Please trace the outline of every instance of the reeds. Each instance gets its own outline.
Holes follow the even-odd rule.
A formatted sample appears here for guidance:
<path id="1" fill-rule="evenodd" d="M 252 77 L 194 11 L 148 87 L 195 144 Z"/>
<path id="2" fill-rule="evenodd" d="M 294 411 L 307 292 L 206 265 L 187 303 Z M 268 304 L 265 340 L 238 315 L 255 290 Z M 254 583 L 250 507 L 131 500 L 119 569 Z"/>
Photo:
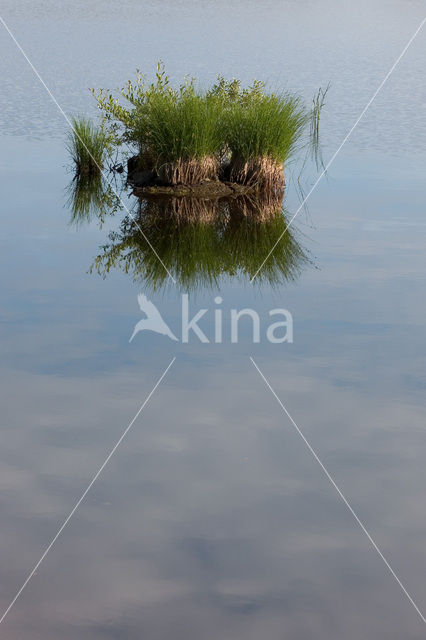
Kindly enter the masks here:
<path id="1" fill-rule="evenodd" d="M 330 82 L 325 89 L 319 88 L 318 91 L 313 98 L 312 103 L 310 130 L 311 137 L 314 144 L 319 144 L 319 134 L 320 116 L 323 109 L 325 105 L 325 99 L 330 87 Z"/>
<path id="2" fill-rule="evenodd" d="M 73 127 L 68 136 L 68 149 L 75 166 L 75 171 L 77 176 L 99 176 L 102 172 L 105 153 L 108 145 L 107 136 L 101 127 L 97 127 L 88 119 L 81 117 L 72 119 Z"/>
<path id="3" fill-rule="evenodd" d="M 321 113 L 325 105 L 325 99 L 330 87 L 330 82 L 325 89 L 319 88 L 312 101 L 310 128 L 310 149 L 311 157 L 314 159 L 317 169 L 324 168 L 320 143 L 320 119 Z"/>

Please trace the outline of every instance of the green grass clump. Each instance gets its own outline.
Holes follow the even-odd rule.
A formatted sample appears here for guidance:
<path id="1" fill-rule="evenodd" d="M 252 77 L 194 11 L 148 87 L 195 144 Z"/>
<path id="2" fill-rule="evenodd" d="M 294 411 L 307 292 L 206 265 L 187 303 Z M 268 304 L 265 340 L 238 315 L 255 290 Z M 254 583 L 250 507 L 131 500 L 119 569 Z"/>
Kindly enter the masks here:
<path id="1" fill-rule="evenodd" d="M 309 113 L 299 98 L 287 95 L 263 95 L 257 99 L 249 101 L 240 101 L 233 104 L 226 117 L 226 141 L 233 155 L 245 161 L 255 157 L 269 157 L 281 163 L 287 161 L 294 152 L 305 128 L 309 120 Z"/>
<path id="2" fill-rule="evenodd" d="M 214 179 L 218 172 L 219 157 L 218 152 L 221 146 L 221 134 L 219 126 L 220 112 L 217 101 L 205 99 L 203 95 L 196 92 L 192 86 L 187 86 L 178 93 L 172 91 L 164 92 L 153 92 L 147 100 L 145 105 L 135 112 L 135 120 L 141 119 L 141 124 L 137 123 L 137 130 L 143 134 L 139 139 L 139 148 L 147 149 L 155 161 L 155 166 L 162 180 L 174 184 L 181 182 L 195 183 L 207 179 Z"/>
<path id="3" fill-rule="evenodd" d="M 302 136 L 310 119 L 310 114 L 299 98 L 289 95 L 272 95 L 260 95 L 254 99 L 237 101 L 229 108 L 225 119 L 226 141 L 231 153 L 230 168 L 230 180 L 244 184 L 254 184 L 266 189 L 284 186 L 283 164 L 293 155 L 300 145 Z"/>
<path id="4" fill-rule="evenodd" d="M 135 115 L 142 119 L 146 127 L 143 138 L 138 141 L 143 145 L 148 144 L 161 161 L 175 161 L 180 159 L 199 158 L 216 154 L 221 142 L 218 124 L 220 112 L 216 101 L 206 100 L 201 94 L 197 94 L 191 87 L 181 92 L 177 95 L 171 92 L 165 93 L 154 93 L 149 99 L 148 104 Z"/>
<path id="5" fill-rule="evenodd" d="M 96 126 L 88 119 L 80 117 L 72 120 L 73 127 L 68 139 L 68 149 L 75 165 L 76 173 L 79 176 L 95 176 L 100 174 L 103 168 L 104 155 L 108 145 L 108 140 L 106 135 L 102 128 Z"/>
<path id="6" fill-rule="evenodd" d="M 208 99 L 205 93 L 196 90 L 193 80 L 187 81 L 177 89 L 172 88 L 161 64 L 158 64 L 156 83 L 146 85 L 143 76 L 139 74 L 134 85 L 130 80 L 120 93 L 131 104 L 130 108 L 123 107 L 113 95 L 101 90 L 95 97 L 106 121 L 110 123 L 117 141 L 136 145 L 138 154 L 146 168 L 155 169 L 162 181 L 172 184 L 183 183 L 196 183 L 206 179 L 215 179 L 219 171 L 219 156 L 222 145 L 222 134 L 219 123 L 222 114 L 218 100 L 213 98 Z"/>
<path id="7" fill-rule="evenodd" d="M 139 73 L 135 83 L 129 81 L 120 93 L 127 103 L 123 106 L 118 98 L 108 91 L 93 92 L 103 115 L 103 125 L 117 145 L 124 143 L 136 146 L 142 168 L 156 171 L 160 182 L 171 184 L 194 184 L 213 179 L 228 178 L 232 181 L 266 190 L 284 188 L 283 164 L 303 145 L 318 142 L 318 135 L 309 134 L 309 122 L 317 134 L 319 129 L 319 117 L 324 102 L 325 92 L 319 92 L 310 110 L 299 97 L 291 94 L 267 93 L 263 83 L 256 81 L 248 88 L 242 88 L 239 79 L 228 81 L 221 77 L 209 90 L 196 89 L 194 80 L 187 80 L 177 88 L 172 87 L 161 63 L 158 64 L 155 83 L 146 84 L 144 77 Z"/>

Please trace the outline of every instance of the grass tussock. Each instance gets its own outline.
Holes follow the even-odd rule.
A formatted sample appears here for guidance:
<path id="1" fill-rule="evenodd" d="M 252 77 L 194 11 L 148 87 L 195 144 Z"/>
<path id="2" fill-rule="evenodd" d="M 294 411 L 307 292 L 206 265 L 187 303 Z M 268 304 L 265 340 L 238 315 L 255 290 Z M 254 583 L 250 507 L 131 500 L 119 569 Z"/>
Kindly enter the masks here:
<path id="1" fill-rule="evenodd" d="M 73 119 L 72 123 L 73 127 L 68 138 L 68 150 L 75 165 L 76 175 L 81 176 L 99 176 L 103 168 L 104 157 L 108 144 L 107 137 L 102 128 L 96 126 L 88 119 L 81 117 Z"/>
<path id="2" fill-rule="evenodd" d="M 164 163 L 157 168 L 158 176 L 160 181 L 166 184 L 176 185 L 181 184 L 198 184 L 207 180 L 216 180 L 217 178 L 220 166 L 219 159 L 214 156 L 204 156 L 198 158 L 196 157 L 182 158 Z"/>
<path id="3" fill-rule="evenodd" d="M 142 122 L 138 128 L 139 135 L 136 141 L 140 147 L 149 149 L 158 158 L 158 162 L 174 162 L 191 159 L 198 160 L 215 156 L 221 144 L 221 139 L 218 121 L 220 114 L 217 103 L 212 100 L 206 100 L 203 95 L 195 90 L 193 83 L 187 83 L 179 91 L 159 89 L 149 92 L 144 103 L 137 108 L 135 117 Z"/>
<path id="4" fill-rule="evenodd" d="M 310 120 L 310 114 L 299 98 L 288 95 L 262 95 L 250 99 L 243 99 L 235 102 L 228 111 L 225 119 L 226 141 L 231 153 L 230 168 L 231 179 L 244 184 L 258 184 L 260 188 L 269 188 L 275 184 L 279 187 L 284 185 L 283 164 L 288 161 L 298 148 L 303 134 Z"/>
<path id="5" fill-rule="evenodd" d="M 325 92 L 320 91 L 314 99 L 312 109 L 308 108 L 298 96 L 288 93 L 268 93 L 263 83 L 255 81 L 247 88 L 243 88 L 237 79 L 228 81 L 221 77 L 208 91 L 197 88 L 193 79 L 187 80 L 177 88 L 172 87 L 163 66 L 159 62 L 155 81 L 149 85 L 139 73 L 135 82 L 129 81 L 121 91 L 124 105 L 111 92 L 102 90 L 95 94 L 103 119 L 103 126 L 117 146 L 123 143 L 135 146 L 141 162 L 146 168 L 155 171 L 160 182 L 172 185 L 185 184 L 197 184 L 207 180 L 227 179 L 265 191 L 272 189 L 282 190 L 285 184 L 283 165 L 314 138 L 310 124 L 318 134 L 320 113 L 324 104 Z"/>
<path id="6" fill-rule="evenodd" d="M 146 158 L 149 169 L 157 170 L 160 181 L 170 184 L 196 184 L 206 180 L 217 179 L 220 166 L 220 153 L 223 135 L 220 126 L 221 111 L 219 101 L 213 98 L 207 99 L 205 93 L 196 90 L 194 81 L 187 81 L 177 89 L 172 88 L 163 68 L 159 64 L 156 83 L 146 86 L 143 77 L 139 75 L 135 84 L 129 82 L 121 93 L 131 105 L 130 109 L 121 106 L 113 96 L 102 91 L 96 96 L 105 120 L 111 122 L 117 141 L 135 145 L 142 162 Z M 121 138 L 117 132 L 121 126 Z"/>
<path id="7" fill-rule="evenodd" d="M 231 159 L 230 168 L 230 181 L 245 185 L 253 186 L 262 192 L 274 191 L 279 192 L 284 191 L 285 185 L 284 168 L 283 164 L 274 158 L 267 156 L 249 156 L 247 159 L 239 155 L 233 155 Z"/>

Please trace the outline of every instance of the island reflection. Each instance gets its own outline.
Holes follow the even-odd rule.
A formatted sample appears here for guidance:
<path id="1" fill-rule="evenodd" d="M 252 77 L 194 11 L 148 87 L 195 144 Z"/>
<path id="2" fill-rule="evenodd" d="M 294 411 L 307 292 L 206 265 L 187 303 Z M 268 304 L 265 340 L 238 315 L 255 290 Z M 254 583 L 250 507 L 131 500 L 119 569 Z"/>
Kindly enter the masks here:
<path id="1" fill-rule="evenodd" d="M 118 230 L 109 232 L 107 241 L 89 268 L 104 277 L 113 269 L 120 269 L 131 276 L 133 280 L 155 292 L 171 283 L 170 273 L 181 290 L 192 291 L 205 287 L 219 287 L 222 279 L 227 277 L 249 282 L 264 261 L 263 267 L 256 276 L 254 283 L 277 286 L 297 279 L 309 258 L 296 236 L 294 228 L 286 229 L 289 218 L 283 207 L 283 199 L 281 195 L 265 197 L 240 196 L 211 199 L 206 198 L 158 196 L 137 198 L 133 209 L 124 216 Z M 110 186 L 104 187 L 100 178 L 94 181 L 73 181 L 70 186 L 69 205 L 72 213 L 71 222 L 76 225 L 96 219 L 101 226 L 106 218 L 125 208 Z M 266 258 L 275 245 L 274 251 Z"/>

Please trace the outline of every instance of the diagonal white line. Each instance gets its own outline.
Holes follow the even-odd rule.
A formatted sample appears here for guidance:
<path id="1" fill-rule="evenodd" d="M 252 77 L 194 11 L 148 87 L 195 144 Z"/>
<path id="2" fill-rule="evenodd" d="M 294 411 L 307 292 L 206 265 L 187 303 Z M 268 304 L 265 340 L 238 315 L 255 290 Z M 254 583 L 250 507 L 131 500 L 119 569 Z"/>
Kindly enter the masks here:
<path id="1" fill-rule="evenodd" d="M 15 44 L 26 60 L 36 76 L 47 92 L 52 100 L 59 110 L 68 124 L 72 128 L 73 126 L 71 121 L 33 64 L 2 17 L 0 15 L 0 21 L 8 33 Z M 115 189 L 111 186 L 112 190 L 138 228 L 147 243 L 175 285 L 176 281 L 145 234 L 135 218 Z M 91 153 L 84 141 L 80 136 L 77 136 L 94 162 L 103 175 L 103 170 Z"/>
<path id="2" fill-rule="evenodd" d="M 340 144 L 308 193 L 295 213 L 292 217 L 279 237 L 255 273 L 250 280 L 252 283 L 281 240 L 290 226 L 320 182 L 351 135 L 391 75 L 426 22 L 426 16 L 420 24 L 398 57 L 395 61 L 378 87 L 366 105 L 349 131 Z"/>
<path id="3" fill-rule="evenodd" d="M 333 486 L 348 509 L 390 572 L 424 623 L 426 624 L 426 619 L 425 617 L 399 578 L 363 523 L 358 516 L 327 469 L 290 414 L 252 357 L 249 357 L 252 363 L 277 401 L 303 441 L 306 445 L 312 455 L 320 466 L 327 478 Z"/>
<path id="4" fill-rule="evenodd" d="M 96 473 L 93 477 L 89 484 L 80 497 L 67 517 L 62 524 L 58 531 L 44 551 L 42 555 L 29 574 L 11 602 L 0 618 L 0 624 L 2 623 L 20 596 L 31 579 L 34 575 L 61 534 L 98 478 L 131 428 L 138 417 L 147 404 L 173 364 L 176 358 L 174 357 L 158 380 L 133 418 Z"/>

